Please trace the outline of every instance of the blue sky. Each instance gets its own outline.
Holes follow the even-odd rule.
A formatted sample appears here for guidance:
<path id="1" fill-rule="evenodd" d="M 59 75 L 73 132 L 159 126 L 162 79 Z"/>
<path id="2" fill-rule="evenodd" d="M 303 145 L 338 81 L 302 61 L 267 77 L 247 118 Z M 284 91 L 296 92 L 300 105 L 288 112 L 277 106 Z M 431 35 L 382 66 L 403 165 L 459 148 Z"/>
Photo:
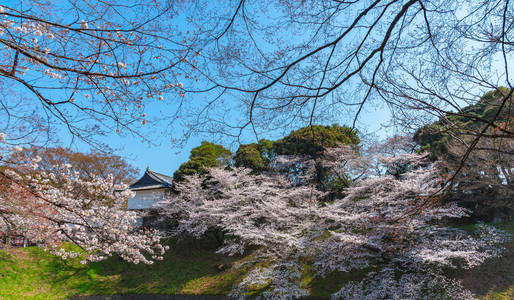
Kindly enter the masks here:
<path id="1" fill-rule="evenodd" d="M 114 149 L 114 153 L 123 157 L 131 164 L 143 172 L 147 166 L 156 171 L 170 175 L 184 162 L 188 160 L 190 150 L 200 144 L 204 140 L 220 143 L 233 151 L 237 150 L 237 144 L 227 140 L 217 140 L 210 136 L 193 136 L 182 147 L 171 143 L 171 135 L 180 136 L 185 129 L 176 123 L 171 131 L 166 122 L 154 123 L 150 122 L 141 128 L 141 133 L 146 136 L 151 136 L 152 144 L 146 143 L 139 138 L 123 132 L 121 134 L 111 133 L 98 139 Z M 389 113 L 386 109 L 380 108 L 367 107 L 360 116 L 357 128 L 362 131 L 374 132 L 382 137 L 386 135 L 385 130 L 380 129 L 380 125 L 388 121 Z M 64 126 L 57 129 L 57 133 L 60 146 L 69 147 L 76 151 L 85 152 L 89 151 L 89 146 L 85 143 L 76 140 L 72 143 L 72 137 Z M 157 103 L 147 106 L 145 111 L 150 118 L 164 116 L 175 108 L 172 101 L 165 103 Z M 253 142 L 256 138 L 249 132 L 244 132 L 243 137 L 243 142 Z M 336 122 L 340 124 L 351 124 L 353 119 L 346 120 L 343 116 L 335 116 Z M 276 139 L 281 138 L 281 134 L 275 133 L 261 136 L 259 138 Z M 184 19 L 178 18 L 176 26 L 187 29 Z M 20 93 L 29 97 L 34 96 L 20 87 Z M 5 4 L 16 6 L 22 3 L 8 0 Z M 235 110 L 230 113 L 238 117 L 242 113 Z M 268 12 L 269 16 L 273 16 L 274 12 Z M 57 98 L 59 92 L 53 92 Z"/>
<path id="2" fill-rule="evenodd" d="M 181 136 L 185 129 L 176 123 L 171 131 L 167 122 L 149 123 L 141 129 L 141 133 L 146 136 L 150 136 L 153 143 L 149 144 L 134 136 L 125 133 L 117 134 L 113 132 L 99 138 L 99 140 L 114 149 L 114 153 L 123 157 L 131 164 L 143 172 L 147 166 L 156 171 L 171 175 L 183 162 L 187 161 L 191 149 L 199 145 L 204 140 L 219 143 L 233 151 L 237 150 L 237 145 L 227 140 L 218 140 L 211 136 L 192 136 L 186 144 L 180 147 L 172 143 L 172 136 Z M 356 127 L 362 132 L 371 133 L 380 138 L 394 134 L 394 129 L 380 127 L 388 122 L 390 115 L 387 106 L 377 107 L 368 104 L 361 113 Z M 58 129 L 59 144 L 64 147 L 70 147 L 74 150 L 84 152 L 89 151 L 89 145 L 79 141 L 72 143 L 70 133 L 62 127 Z M 155 103 L 148 106 L 145 111 L 150 117 L 167 116 L 175 107 L 172 101 L 167 102 L 165 98 L 165 102 Z M 353 119 L 344 119 L 347 117 L 342 115 L 332 117 L 332 123 L 336 122 L 342 125 L 351 125 Z M 243 137 L 243 142 L 252 142 L 256 140 L 250 132 L 244 132 Z M 263 135 L 259 138 L 276 139 L 282 137 L 277 132 L 267 135 Z M 187 29 L 187 24 L 179 18 L 176 25 Z M 242 116 L 242 112 L 233 109 L 231 117 L 236 116 Z M 34 96 L 20 88 L 20 93 L 32 97 Z M 4 3 L 14 5 L 19 2 L 10 0 Z M 188 100 L 201 102 L 200 99 L 191 98 Z M 272 11 L 269 16 L 273 15 Z M 297 127 L 301 127 L 300 123 Z"/>
<path id="3" fill-rule="evenodd" d="M 171 144 L 170 137 L 162 135 L 158 145 L 150 145 L 142 141 L 136 137 L 126 136 L 125 137 L 113 134 L 101 139 L 115 149 L 115 153 L 123 157 L 131 164 L 139 169 L 142 174 L 148 165 L 152 170 L 170 175 L 184 162 L 188 160 L 191 149 L 199 145 L 202 140 L 212 141 L 208 136 L 198 136 L 191 138 L 183 148 L 177 147 Z M 388 129 L 381 128 L 381 124 L 385 124 L 389 118 L 389 113 L 386 109 L 376 108 L 378 109 L 367 108 L 360 119 L 358 128 L 363 131 L 376 132 L 379 136 L 383 137 L 391 133 Z M 81 151 L 87 151 L 88 147 L 82 143 L 75 143 L 71 148 Z M 63 129 L 61 133 L 63 140 L 67 140 L 67 133 Z M 281 138 L 276 134 L 275 136 L 263 136 L 263 138 L 274 139 Z M 341 120 L 340 124 L 350 124 L 352 120 Z M 223 144 L 229 148 L 228 144 L 221 141 L 214 141 Z M 246 137 L 250 140 L 254 137 L 247 135 Z M 154 128 L 159 132 L 163 128 Z M 229 150 L 236 151 L 235 147 Z M 181 129 L 177 127 L 177 132 Z M 154 113 L 150 111 L 149 114 Z"/>
<path id="4" fill-rule="evenodd" d="M 237 144 L 227 140 L 217 140 L 211 136 L 193 136 L 183 146 L 178 146 L 172 143 L 171 135 L 180 136 L 185 129 L 179 124 L 175 124 L 171 132 L 169 126 L 166 122 L 154 123 L 150 121 L 147 125 L 142 127 L 141 132 L 144 136 L 151 136 L 152 144 L 146 143 L 139 138 L 122 131 L 121 134 L 110 133 L 98 139 L 114 149 L 114 153 L 123 157 L 131 164 L 143 172 L 147 166 L 156 171 L 170 175 L 184 162 L 188 160 L 190 150 L 200 144 L 202 140 L 220 143 L 233 151 L 237 150 Z M 374 132 L 382 137 L 386 135 L 385 130 L 380 129 L 380 125 L 388 121 L 389 112 L 383 108 L 366 107 L 359 119 L 357 126 L 359 130 L 367 132 Z M 87 152 L 90 148 L 87 144 L 76 139 L 72 143 L 72 137 L 65 127 L 57 127 L 58 145 L 82 152 Z M 172 101 L 167 102 L 165 98 L 164 102 L 148 105 L 145 109 L 145 113 L 150 117 L 157 118 L 161 116 L 165 116 L 175 108 Z M 26 9 L 30 7 L 30 2 L 21 2 L 13 0 L 6 0 L 5 4 L 9 6 Z M 186 31 L 188 26 L 182 16 L 172 20 L 176 26 Z M 354 119 L 346 119 L 342 116 L 332 116 L 336 123 L 349 125 Z M 16 89 L 22 96 L 33 98 L 35 96 L 19 85 Z M 245 132 L 242 137 L 244 142 L 253 142 L 256 138 L 249 132 Z M 282 138 L 281 134 L 274 133 L 260 136 L 259 138 L 275 139 Z M 48 95 L 54 95 L 57 99 L 61 96 L 60 91 L 47 91 Z M 277 17 L 278 13 L 272 10 L 267 12 L 267 17 Z M 241 116 L 241 112 L 233 110 L 230 117 Z M 66 2 L 55 2 L 56 5 L 65 5 Z M 200 98 L 189 100 L 201 102 Z M 301 127 L 300 123 L 296 128 L 291 128 L 291 130 Z M 301 37 L 295 36 L 296 40 Z M 72 22 L 77 21 L 73 18 Z"/>

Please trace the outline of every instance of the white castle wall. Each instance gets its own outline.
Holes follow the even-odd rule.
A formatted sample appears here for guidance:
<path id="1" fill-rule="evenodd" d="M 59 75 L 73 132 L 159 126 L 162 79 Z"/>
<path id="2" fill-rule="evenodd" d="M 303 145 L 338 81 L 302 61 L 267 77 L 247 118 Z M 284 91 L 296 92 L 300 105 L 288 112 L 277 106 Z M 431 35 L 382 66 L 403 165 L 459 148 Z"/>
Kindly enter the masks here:
<path id="1" fill-rule="evenodd" d="M 160 189 L 140 190 L 136 191 L 136 196 L 128 200 L 127 208 L 130 210 L 142 209 L 146 209 L 150 208 L 157 202 L 163 199 L 166 193 L 167 189 L 162 188 Z"/>

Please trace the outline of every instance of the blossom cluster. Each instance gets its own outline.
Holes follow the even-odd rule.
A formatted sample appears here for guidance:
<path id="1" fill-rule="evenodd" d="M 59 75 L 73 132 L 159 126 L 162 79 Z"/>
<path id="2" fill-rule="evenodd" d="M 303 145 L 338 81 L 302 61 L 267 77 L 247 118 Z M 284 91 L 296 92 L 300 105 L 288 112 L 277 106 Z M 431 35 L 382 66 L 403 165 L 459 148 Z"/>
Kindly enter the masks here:
<path id="1" fill-rule="evenodd" d="M 175 186 L 179 193 L 161 202 L 158 207 L 163 217 L 178 220 L 179 225 L 172 230 L 172 234 L 191 234 L 198 237 L 213 229 L 225 233 L 224 243 L 217 251 L 231 255 L 243 254 L 252 251 L 254 268 L 233 291 L 234 295 L 243 295 L 254 286 L 266 286 L 264 297 L 283 298 L 298 297 L 306 294 L 299 275 L 303 266 L 308 263 L 316 276 L 323 276 L 334 271 L 364 270 L 379 267 L 381 271 L 369 273 L 363 282 L 344 286 L 334 297 L 349 299 L 401 298 L 414 290 L 429 287 L 435 292 L 441 290 L 452 298 L 467 297 L 471 294 L 464 290 L 455 282 L 438 273 L 442 266 L 469 268 L 479 265 L 488 258 L 500 255 L 500 245 L 505 239 L 504 233 L 484 224 L 473 236 L 461 230 L 443 225 L 447 220 L 467 216 L 469 211 L 453 204 L 442 204 L 438 195 L 441 184 L 438 165 L 425 160 L 425 155 L 405 154 L 395 157 L 372 157 L 373 162 L 382 164 L 373 172 L 369 170 L 344 191 L 344 195 L 330 202 L 324 201 L 326 193 L 318 189 L 311 181 L 299 177 L 315 173 L 306 169 L 298 176 L 292 178 L 285 172 L 271 172 L 256 174 L 245 168 L 223 169 L 214 167 L 206 177 L 191 176 Z M 372 164 L 358 159 L 371 159 L 348 154 L 348 149 L 332 149 L 327 152 L 325 165 L 343 169 L 354 168 L 353 174 L 362 174 L 361 168 Z M 299 157 L 278 157 L 275 166 L 303 164 L 304 169 L 314 168 L 316 164 Z M 379 172 L 407 164 L 403 172 Z M 397 274 L 403 274 L 398 282 Z"/>
<path id="2" fill-rule="evenodd" d="M 5 117 L 19 120 L 20 127 L 39 128 L 45 123 L 53 129 L 56 123 L 64 123 L 69 133 L 89 143 L 99 143 L 94 134 L 102 135 L 109 131 L 120 133 L 124 130 L 135 133 L 141 124 L 145 125 L 152 116 L 146 116 L 145 108 L 153 102 L 167 98 L 180 98 L 185 96 L 187 79 L 193 76 L 190 66 L 195 61 L 187 59 L 188 53 L 194 46 L 191 40 L 178 42 L 184 37 L 169 36 L 169 32 L 175 32 L 175 22 L 171 22 L 174 3 L 163 1 L 151 2 L 136 0 L 122 8 L 110 1 L 99 2 L 87 0 L 55 6 L 53 2 L 32 1 L 23 5 L 15 3 L 0 5 L 0 38 L 3 42 L 0 51 L 0 84 L 5 83 L 6 93 L 12 97 L 0 100 L 5 111 Z M 18 138 L 31 142 L 31 138 L 38 138 L 35 132 L 20 134 Z M 20 105 L 14 105 L 13 95 L 23 90 Z M 65 19 L 70 14 L 76 15 L 77 19 L 73 21 Z M 138 19 L 133 20 L 122 15 L 139 15 Z M 42 122 L 32 121 L 35 114 Z M 81 122 L 86 118 L 95 122 Z M 9 126 L 14 127 L 15 122 L 10 122 Z"/>
<path id="3" fill-rule="evenodd" d="M 69 164 L 56 167 L 54 172 L 45 171 L 37 165 L 41 158 L 35 156 L 27 161 L 18 162 L 15 166 L 5 165 L 0 168 L 0 236 L 11 235 L 23 236 L 32 242 L 49 249 L 55 254 L 65 258 L 76 257 L 78 253 L 61 249 L 62 242 L 70 242 L 78 246 L 88 254 L 87 259 L 91 261 L 100 260 L 116 254 L 128 261 L 135 263 L 151 263 L 156 259 L 161 259 L 166 249 L 160 242 L 160 234 L 156 231 L 145 231 L 136 226 L 136 213 L 125 210 L 127 199 L 134 194 L 122 186 L 114 184 L 112 176 L 104 178 L 94 176 L 89 179 L 82 178 Z"/>

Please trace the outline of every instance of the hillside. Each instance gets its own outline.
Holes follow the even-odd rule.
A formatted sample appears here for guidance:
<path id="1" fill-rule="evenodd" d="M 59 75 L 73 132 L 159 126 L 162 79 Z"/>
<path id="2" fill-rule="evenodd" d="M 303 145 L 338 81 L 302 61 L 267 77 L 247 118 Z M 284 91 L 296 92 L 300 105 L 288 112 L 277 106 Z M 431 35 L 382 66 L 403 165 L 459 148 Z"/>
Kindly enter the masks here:
<path id="1" fill-rule="evenodd" d="M 216 254 L 207 241 L 188 241 L 175 244 L 163 261 L 159 261 L 152 265 L 136 265 L 127 263 L 117 258 L 112 258 L 106 261 L 82 265 L 79 258 L 64 261 L 36 247 L 0 250 L 0 299 L 59 299 L 80 295 L 144 294 L 227 295 L 232 286 L 243 278 L 246 271 L 243 264 L 248 257 L 231 258 Z M 465 286 L 484 299 L 514 299 L 514 276 L 512 272 L 514 265 L 514 244 L 510 242 L 508 248 L 508 255 L 500 259 L 493 259 L 476 269 L 463 272 L 455 272 L 454 276 L 462 279 Z M 313 277 L 307 265 L 304 270 L 302 282 L 311 292 L 313 296 L 326 297 L 338 290 L 343 283 L 351 280 L 360 279 L 364 272 L 334 273 L 322 279 Z M 514 223 L 502 225 L 502 228 L 514 234 Z M 255 295 L 267 287 L 255 287 Z M 468 225 L 465 229 L 472 228 Z"/>

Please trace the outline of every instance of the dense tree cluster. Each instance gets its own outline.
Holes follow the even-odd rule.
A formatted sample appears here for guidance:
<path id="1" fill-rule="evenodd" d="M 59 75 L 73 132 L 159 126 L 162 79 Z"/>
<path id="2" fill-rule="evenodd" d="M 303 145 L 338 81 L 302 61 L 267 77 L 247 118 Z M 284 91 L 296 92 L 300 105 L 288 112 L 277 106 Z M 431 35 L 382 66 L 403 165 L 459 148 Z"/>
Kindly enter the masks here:
<path id="1" fill-rule="evenodd" d="M 240 145 L 234 156 L 235 167 L 244 167 L 252 169 L 254 172 L 259 173 L 264 171 L 269 170 L 271 161 L 275 154 L 274 146 L 276 142 L 264 139 L 262 139 L 255 143 Z"/>
<path id="2" fill-rule="evenodd" d="M 315 158 L 319 156 L 327 148 L 333 148 L 340 144 L 357 146 L 360 142 L 357 131 L 347 126 L 341 126 L 337 124 L 329 126 L 314 125 L 305 127 L 292 131 L 286 136 L 276 141 L 265 140 L 261 140 L 257 143 L 241 145 L 237 151 L 234 158 L 236 166 L 250 168 L 256 171 L 262 171 L 267 169 L 272 158 L 277 155 L 303 155 Z"/>
<path id="3" fill-rule="evenodd" d="M 505 133 L 513 128 L 512 106 L 514 97 L 510 96 L 507 102 L 503 102 L 504 97 L 508 96 L 510 91 L 504 87 L 484 94 L 475 104 L 462 108 L 465 115 L 449 114 L 442 117 L 437 122 L 424 126 L 415 132 L 414 139 L 420 146 L 420 151 L 427 151 L 434 160 L 439 159 L 444 165 L 444 169 L 451 186 L 449 199 L 458 201 L 472 209 L 476 217 L 490 221 L 501 219 L 507 220 L 511 218 L 514 207 L 511 200 L 514 189 L 513 167 L 514 155 L 514 143 L 512 137 Z M 487 128 L 483 121 L 491 123 L 494 119 L 498 123 L 496 128 Z M 476 140 L 478 132 L 482 134 L 480 140 Z M 466 157 L 466 162 L 461 162 L 461 157 Z M 469 151 L 470 145 L 474 145 L 474 149 Z M 499 109 L 503 105 L 503 110 Z"/>
<path id="4" fill-rule="evenodd" d="M 378 268 L 378 272 L 369 272 L 363 282 L 346 285 L 335 295 L 344 299 L 367 298 L 391 298 L 411 296 L 443 295 L 453 299 L 470 298 L 471 294 L 441 272 L 442 267 L 460 267 L 469 268 L 480 264 L 486 259 L 500 254 L 499 245 L 504 239 L 504 234 L 486 225 L 472 235 L 460 230 L 443 225 L 451 218 L 459 218 L 467 215 L 468 211 L 452 203 L 443 205 L 437 195 L 442 182 L 438 165 L 426 159 L 426 155 L 406 154 L 396 156 L 356 155 L 356 149 L 342 145 L 336 148 L 326 148 L 316 159 L 299 155 L 278 155 L 273 160 L 278 170 L 295 166 L 304 171 L 294 179 L 279 171 L 258 173 L 246 168 L 212 168 L 206 176 L 188 176 L 185 181 L 176 184 L 178 194 L 163 201 L 158 206 L 164 219 L 170 218 L 180 222 L 170 233 L 178 235 L 188 234 L 199 237 L 213 230 L 224 232 L 225 239 L 218 252 L 232 255 L 253 252 L 246 264 L 251 270 L 238 286 L 234 287 L 234 295 L 242 295 L 256 288 L 264 291 L 263 296 L 284 298 L 304 296 L 308 293 L 302 286 L 301 275 L 306 265 L 312 267 L 318 277 L 334 271 L 347 271 L 359 269 Z M 321 189 L 309 178 L 315 175 L 317 163 L 350 173 L 364 173 L 339 196 L 328 202 L 323 201 L 327 192 Z M 388 170 L 400 164 L 410 166 L 395 176 Z M 369 167 L 378 163 L 377 169 Z"/>
<path id="5" fill-rule="evenodd" d="M 421 146 L 420 150 L 430 152 L 433 159 L 441 159 L 454 160 L 460 157 L 455 153 L 451 152 L 449 148 L 451 143 L 459 139 L 472 137 L 478 131 L 485 127 L 484 122 L 491 122 L 496 121 L 498 125 L 504 129 L 508 129 L 512 125 L 513 115 L 512 117 L 513 101 L 514 97 L 510 97 L 506 103 L 504 109 L 500 110 L 503 98 L 509 94 L 508 88 L 498 88 L 500 89 L 487 92 L 474 104 L 462 108 L 462 114 L 452 113 L 447 114 L 441 117 L 439 121 L 423 126 L 416 131 L 413 136 L 414 140 Z M 501 139 L 502 130 L 497 130 L 496 135 L 492 134 L 485 135 L 484 139 L 491 138 Z"/>
<path id="6" fill-rule="evenodd" d="M 322 165 L 318 160 L 322 155 L 326 149 L 335 147 L 338 145 L 350 145 L 356 149 L 358 149 L 360 141 L 357 131 L 347 126 L 341 126 L 337 124 L 329 126 L 314 125 L 305 127 L 292 131 L 285 137 L 275 141 L 265 140 L 261 140 L 257 143 L 241 145 L 237 151 L 234 157 L 235 166 L 249 168 L 258 173 L 277 170 L 277 165 L 274 165 L 275 157 L 283 155 L 291 155 L 302 156 L 306 159 L 314 159 L 316 172 L 314 176 L 308 180 L 314 180 L 319 187 L 325 191 L 340 192 L 342 188 L 347 187 L 351 179 L 344 174 L 338 174 L 333 170 Z M 298 172 L 302 171 L 289 165 L 289 168 L 281 168 L 285 172 Z"/>
<path id="7" fill-rule="evenodd" d="M 98 137 L 108 134 L 130 134 L 149 141 L 140 129 L 150 121 L 168 120 L 168 128 L 184 128 L 183 135 L 171 137 L 176 146 L 194 134 L 208 134 L 210 139 L 227 137 L 239 141 L 248 132 L 257 137 L 264 133 L 301 127 L 280 140 L 241 145 L 234 155 L 222 146 L 204 141 L 174 175 L 176 193 L 157 206 L 164 220 L 173 219 L 171 233 L 200 236 L 210 232 L 222 233 L 222 254 L 250 253 L 251 271 L 233 291 L 240 296 L 257 285 L 268 297 L 292 297 L 306 295 L 299 278 L 307 264 L 321 277 L 332 271 L 369 270 L 364 280 L 343 286 L 335 298 L 468 298 L 472 295 L 440 271 L 444 267 L 473 267 L 498 254 L 505 235 L 491 227 L 482 225 L 473 235 L 448 226 L 448 219 L 466 217 L 471 212 L 450 199 L 479 197 L 503 203 L 504 215 L 512 216 L 513 166 L 512 70 L 514 17 L 511 0 L 467 0 L 245 1 L 164 1 L 128 0 L 123 2 L 83 0 L 62 2 L 35 0 L 0 3 L 0 200 L 0 234 L 21 234 L 66 258 L 78 254 L 58 249 L 62 241 L 71 241 L 89 253 L 91 261 L 115 254 L 135 263 L 160 259 L 165 249 L 158 233 L 135 228 L 135 214 L 123 209 L 129 194 L 121 184 L 135 172 L 118 157 L 92 151 L 87 156 L 64 149 L 41 149 L 30 146 L 55 143 L 53 131 L 64 129 L 73 140 L 78 139 L 97 149 L 104 149 Z M 355 129 L 366 106 L 388 106 L 393 124 L 414 136 L 414 142 L 396 136 L 383 145 L 364 148 Z M 165 116 L 150 116 L 151 107 L 170 105 Z M 319 126 L 343 119 L 353 126 Z M 104 166 L 117 170 L 113 176 L 104 171 Z"/>
<path id="8" fill-rule="evenodd" d="M 326 148 L 333 148 L 341 144 L 346 145 L 358 145 L 360 142 L 357 131 L 347 126 L 342 126 L 335 124 L 331 126 L 326 126 L 314 125 L 306 127 L 293 131 L 285 137 L 277 141 L 274 145 L 275 151 L 277 155 L 307 155 L 315 158 L 322 154 Z"/>

